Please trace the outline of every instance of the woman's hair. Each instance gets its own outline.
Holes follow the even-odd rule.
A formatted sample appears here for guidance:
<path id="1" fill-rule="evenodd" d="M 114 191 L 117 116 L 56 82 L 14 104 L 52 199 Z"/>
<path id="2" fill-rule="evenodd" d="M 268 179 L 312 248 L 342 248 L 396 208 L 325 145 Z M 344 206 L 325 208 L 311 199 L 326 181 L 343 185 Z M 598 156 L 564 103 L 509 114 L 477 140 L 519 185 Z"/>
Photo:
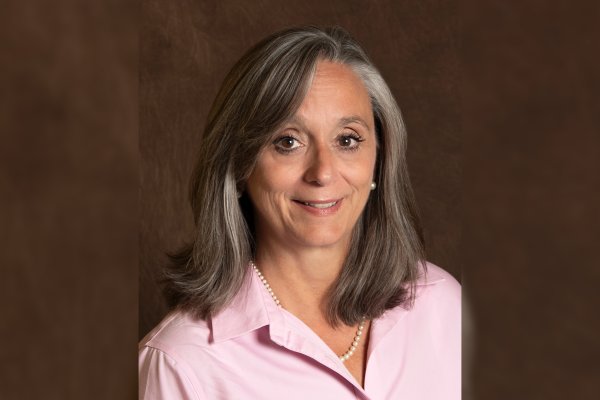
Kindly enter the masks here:
<path id="1" fill-rule="evenodd" d="M 406 134 L 400 111 L 386 83 L 356 41 L 340 27 L 329 28 L 303 27 L 279 32 L 258 43 L 237 62 L 226 78 L 210 110 L 197 162 L 191 181 L 190 196 L 196 227 L 194 240 L 170 258 L 173 262 L 166 272 L 165 291 L 170 307 L 177 306 L 203 319 L 223 309 L 241 288 L 250 270 L 247 265 L 253 258 L 255 246 L 253 209 L 244 187 L 261 151 L 270 141 L 274 132 L 298 109 L 309 87 L 318 62 L 324 60 L 344 64 L 354 71 L 364 84 L 371 100 L 379 146 L 375 172 L 376 190 L 371 193 L 364 210 L 354 229 L 350 249 L 340 274 L 328 295 L 327 319 L 335 326 L 341 322 L 350 325 L 356 324 L 362 317 L 376 318 L 386 310 L 399 305 L 409 307 L 414 299 L 415 282 L 425 261 L 423 239 L 405 158 Z"/>

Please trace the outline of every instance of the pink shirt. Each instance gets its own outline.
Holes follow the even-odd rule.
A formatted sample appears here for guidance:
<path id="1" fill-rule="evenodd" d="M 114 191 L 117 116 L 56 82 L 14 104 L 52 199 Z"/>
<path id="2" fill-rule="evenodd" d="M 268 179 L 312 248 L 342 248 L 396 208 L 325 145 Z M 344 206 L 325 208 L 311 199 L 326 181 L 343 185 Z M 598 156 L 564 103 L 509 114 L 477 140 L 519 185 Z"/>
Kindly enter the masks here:
<path id="1" fill-rule="evenodd" d="M 360 386 L 336 355 L 316 334 L 294 315 L 277 306 L 255 274 L 251 274 L 251 282 L 240 292 L 226 309 L 208 321 L 194 320 L 186 313 L 172 312 L 139 343 L 139 399 L 261 399 L 310 400 L 331 399 L 335 400 L 356 399 L 459 400 L 461 391 L 461 331 L 460 286 L 452 276 L 433 264 L 429 264 L 427 277 L 420 280 L 414 307 L 408 311 L 400 307 L 387 311 L 372 323 L 368 349 L 364 388 Z"/>

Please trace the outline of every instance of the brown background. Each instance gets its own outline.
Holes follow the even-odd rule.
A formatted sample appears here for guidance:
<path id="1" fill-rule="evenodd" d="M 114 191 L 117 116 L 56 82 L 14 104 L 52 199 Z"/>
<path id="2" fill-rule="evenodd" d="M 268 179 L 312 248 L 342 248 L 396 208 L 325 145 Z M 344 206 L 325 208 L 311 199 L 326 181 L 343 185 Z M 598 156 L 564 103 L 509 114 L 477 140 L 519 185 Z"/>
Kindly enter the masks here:
<path id="1" fill-rule="evenodd" d="M 599 229 L 600 179 L 600 88 L 597 45 L 600 2 L 573 2 L 526 1 L 522 2 L 483 2 L 476 7 L 462 7 L 462 73 L 464 165 L 463 179 L 464 213 L 461 255 L 463 262 L 463 299 L 469 299 L 475 319 L 475 356 L 472 378 L 476 399 L 591 399 L 599 397 L 600 349 L 597 340 L 600 324 L 598 286 L 600 282 Z"/>
<path id="2" fill-rule="evenodd" d="M 49 2 L 36 0 L 29 2 L 3 2 L 0 20 L 0 182 L 0 400 L 40 399 L 134 399 L 137 395 L 135 347 L 137 342 L 138 186 L 137 89 L 137 11 L 135 1 L 83 2 L 76 0 Z"/>
<path id="3" fill-rule="evenodd" d="M 138 325 L 138 278 L 143 285 L 160 260 L 149 257 L 184 240 L 186 229 L 183 186 L 192 149 L 207 106 L 227 68 L 254 39 L 291 22 L 340 23 L 356 35 L 382 70 L 405 113 L 410 135 L 410 168 L 425 220 L 433 260 L 454 272 L 462 266 L 462 283 L 475 319 L 475 348 L 470 399 L 597 399 L 600 350 L 597 343 L 599 260 L 598 188 L 600 112 L 597 50 L 599 3 L 552 3 L 540 0 L 462 4 L 434 2 L 348 2 L 276 6 L 266 2 L 222 8 L 215 2 L 126 2 L 114 0 L 83 3 L 75 0 L 33 1 L 6 4 L 0 17 L 2 89 L 0 96 L 0 343 L 0 399 L 136 399 L 136 345 L 139 327 L 152 324 L 141 313 Z M 153 132 L 154 142 L 138 137 L 138 108 L 141 113 L 139 132 Z M 156 209 L 139 199 L 140 178 L 145 198 L 154 198 Z M 444 93 L 461 97 L 460 112 L 454 100 L 441 98 Z M 458 198 L 444 199 L 458 183 Z M 426 158 L 440 160 L 443 166 L 423 162 Z M 460 232 L 438 230 L 443 224 Z M 399 40 L 385 41 L 389 34 Z"/>

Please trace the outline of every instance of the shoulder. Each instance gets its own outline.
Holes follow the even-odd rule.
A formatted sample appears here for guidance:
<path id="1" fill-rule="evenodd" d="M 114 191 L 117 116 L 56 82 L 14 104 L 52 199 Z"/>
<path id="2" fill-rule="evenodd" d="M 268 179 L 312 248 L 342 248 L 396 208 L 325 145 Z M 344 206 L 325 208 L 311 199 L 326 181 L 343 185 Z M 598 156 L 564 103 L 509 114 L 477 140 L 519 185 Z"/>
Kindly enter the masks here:
<path id="1" fill-rule="evenodd" d="M 193 318 L 190 314 L 180 311 L 172 311 L 150 332 L 140 341 L 139 346 L 140 351 L 144 348 L 154 348 L 172 356 L 170 357 L 177 358 L 178 354 L 183 353 L 186 347 L 191 344 L 195 347 L 206 347 L 210 344 L 211 335 L 210 322 Z"/>
<path id="2" fill-rule="evenodd" d="M 430 310 L 435 309 L 441 312 L 444 317 L 452 319 L 460 320 L 461 314 L 461 286 L 455 278 L 448 272 L 433 263 L 426 262 L 424 271 L 417 283 L 416 297 L 414 306 L 419 309 L 426 309 Z"/>
<path id="3" fill-rule="evenodd" d="M 417 288 L 434 290 L 439 293 L 443 293 L 449 296 L 456 296 L 460 297 L 461 290 L 461 286 L 455 278 L 451 274 L 440 267 L 430 262 L 425 262 L 420 275 L 416 282 Z"/>
<path id="4" fill-rule="evenodd" d="M 201 357 L 204 352 L 197 350 L 208 346 L 211 338 L 209 323 L 192 318 L 189 314 L 179 311 L 175 311 L 170 313 L 150 332 L 139 342 L 138 370 L 140 399 L 150 400 L 166 398 L 197 399 L 206 398 L 203 394 L 202 385 L 197 381 L 195 371 L 199 365 L 188 355 L 193 354 Z"/>

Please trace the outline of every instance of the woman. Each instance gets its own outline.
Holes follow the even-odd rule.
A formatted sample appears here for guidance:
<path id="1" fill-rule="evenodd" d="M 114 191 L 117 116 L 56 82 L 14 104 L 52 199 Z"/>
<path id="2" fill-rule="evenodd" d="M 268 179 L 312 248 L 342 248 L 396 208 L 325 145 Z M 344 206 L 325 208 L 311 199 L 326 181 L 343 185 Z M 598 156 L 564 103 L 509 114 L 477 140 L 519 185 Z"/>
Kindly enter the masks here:
<path id="1" fill-rule="evenodd" d="M 149 399 L 442 399 L 460 399 L 460 289 L 458 283 L 442 269 L 425 262 L 422 239 L 405 160 L 405 132 L 400 112 L 385 82 L 356 42 L 339 28 L 321 30 L 313 27 L 281 31 L 253 47 L 230 71 L 211 109 L 191 187 L 191 199 L 197 230 L 193 243 L 179 253 L 167 277 L 166 291 L 174 310 L 140 342 L 140 398 Z"/>

